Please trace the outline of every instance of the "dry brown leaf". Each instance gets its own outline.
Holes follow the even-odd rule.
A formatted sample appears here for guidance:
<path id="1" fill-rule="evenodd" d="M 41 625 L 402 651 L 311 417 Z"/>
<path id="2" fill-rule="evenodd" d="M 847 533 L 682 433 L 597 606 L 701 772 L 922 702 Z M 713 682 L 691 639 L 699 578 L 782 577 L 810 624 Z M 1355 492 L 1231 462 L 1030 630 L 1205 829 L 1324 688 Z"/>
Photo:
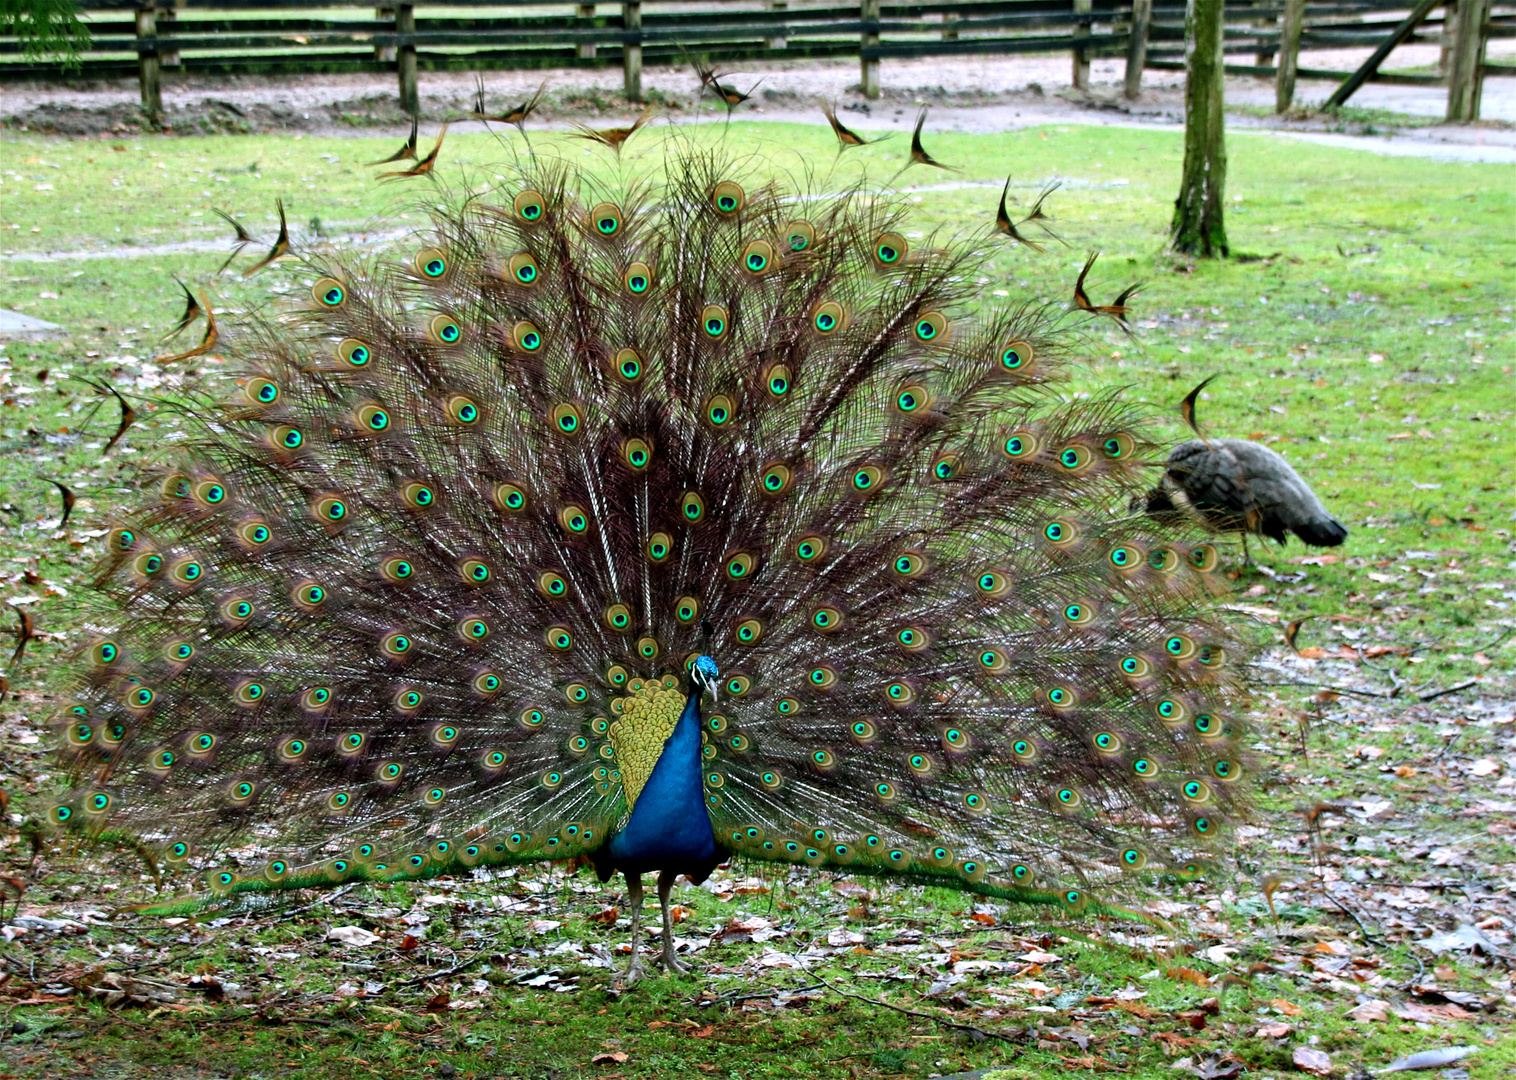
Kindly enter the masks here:
<path id="1" fill-rule="evenodd" d="M 1282 1014 L 1288 1016 L 1297 1016 L 1301 1014 L 1301 1008 L 1282 998 L 1275 998 L 1270 1001 L 1270 1006 Z"/>
<path id="2" fill-rule="evenodd" d="M 1293 1053 L 1292 1060 L 1298 1070 L 1322 1077 L 1329 1076 L 1332 1072 L 1333 1068 L 1330 1056 L 1325 1052 L 1309 1047 L 1297 1047 Z"/>
<path id="3" fill-rule="evenodd" d="M 617 1051 L 600 1053 L 593 1056 L 591 1060 L 591 1064 L 620 1064 L 624 1063 L 629 1059 L 629 1055 L 625 1051 Z"/>

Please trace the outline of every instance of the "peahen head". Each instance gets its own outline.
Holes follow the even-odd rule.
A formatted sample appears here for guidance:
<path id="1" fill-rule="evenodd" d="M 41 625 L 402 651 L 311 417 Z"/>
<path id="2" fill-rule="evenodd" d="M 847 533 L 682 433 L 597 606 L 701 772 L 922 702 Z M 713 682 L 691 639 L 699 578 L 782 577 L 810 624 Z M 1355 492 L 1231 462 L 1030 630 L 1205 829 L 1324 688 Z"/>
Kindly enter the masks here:
<path id="1" fill-rule="evenodd" d="M 709 692 L 714 701 L 717 696 L 720 673 L 717 665 L 712 658 L 706 655 L 699 655 L 690 668 L 692 691 L 696 693 Z"/>

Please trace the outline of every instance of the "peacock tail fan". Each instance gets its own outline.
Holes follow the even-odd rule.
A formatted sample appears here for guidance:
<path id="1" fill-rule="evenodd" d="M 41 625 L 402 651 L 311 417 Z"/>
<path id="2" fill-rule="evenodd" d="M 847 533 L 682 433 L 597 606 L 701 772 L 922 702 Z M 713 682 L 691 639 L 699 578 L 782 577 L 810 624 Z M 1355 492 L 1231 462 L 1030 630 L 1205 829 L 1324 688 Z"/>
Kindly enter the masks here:
<path id="1" fill-rule="evenodd" d="M 167 866 L 205 874 L 218 894 L 348 881 L 418 878 L 469 867 L 576 857 L 598 850 L 627 817 L 689 692 L 688 665 L 708 653 L 721 667 L 719 695 L 702 706 L 703 795 L 718 844 L 742 858 L 872 874 L 1074 910 L 1110 910 L 1157 874 L 1193 874 L 1246 806 L 1238 645 L 1205 615 L 1217 554 L 1210 545 L 1123 510 L 1160 460 L 1132 408 L 1113 394 L 1069 401 L 1048 390 L 1067 368 L 1058 311 L 1028 303 L 981 308 L 968 247 L 907 242 L 901 201 L 864 190 L 788 192 L 701 152 L 672 151 L 657 174 L 615 183 L 555 160 L 526 160 L 489 195 L 457 200 L 406 250 L 366 262 L 309 255 L 304 303 L 228 330 L 235 393 L 198 413 L 202 435 L 114 524 L 101 574 L 118 626 L 87 643 L 78 689 L 59 725 L 73 788 L 49 810 L 55 825 L 150 842 Z"/>

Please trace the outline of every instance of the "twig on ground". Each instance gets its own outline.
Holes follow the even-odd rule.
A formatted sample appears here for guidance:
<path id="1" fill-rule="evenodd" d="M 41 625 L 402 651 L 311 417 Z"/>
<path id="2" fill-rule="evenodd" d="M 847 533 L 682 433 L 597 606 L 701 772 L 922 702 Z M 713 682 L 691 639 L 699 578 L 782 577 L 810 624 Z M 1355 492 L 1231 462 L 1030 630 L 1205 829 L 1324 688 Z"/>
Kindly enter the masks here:
<path id="1" fill-rule="evenodd" d="M 987 1040 L 992 1038 L 1014 1043 L 1021 1042 L 1020 1036 L 985 1030 L 972 1025 L 955 1022 L 938 1015 L 911 1009 L 884 1001 L 855 994 L 834 987 L 819 976 L 814 976 L 820 983 L 839 995 L 864 1003 L 886 1008 L 907 1015 L 931 1021 L 956 1030 L 964 1031 L 977 1041 Z"/>
<path id="2" fill-rule="evenodd" d="M 1415 693 L 1416 697 L 1423 702 L 1460 692 L 1478 684 L 1482 680 L 1475 678 L 1455 686 L 1426 693 Z"/>
<path id="3" fill-rule="evenodd" d="M 484 957 L 500 935 L 496 935 L 483 944 L 471 956 L 447 969 L 439 972 L 431 972 L 415 978 L 398 983 L 392 989 L 400 989 L 447 977 L 466 969 Z"/>

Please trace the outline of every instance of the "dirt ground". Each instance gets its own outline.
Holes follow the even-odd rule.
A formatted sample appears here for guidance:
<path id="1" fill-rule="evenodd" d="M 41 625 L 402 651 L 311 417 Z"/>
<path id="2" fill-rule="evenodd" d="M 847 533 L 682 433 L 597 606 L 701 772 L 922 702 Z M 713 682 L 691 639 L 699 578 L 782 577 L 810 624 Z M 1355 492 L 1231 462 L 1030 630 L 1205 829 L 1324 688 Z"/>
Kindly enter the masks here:
<path id="1" fill-rule="evenodd" d="M 1068 55 L 1003 58 L 979 57 L 885 62 L 883 96 L 870 103 L 859 94 L 857 61 L 755 62 L 731 81 L 741 89 L 756 84 L 752 100 L 735 113 L 743 119 L 815 122 L 817 97 L 830 98 L 862 130 L 909 126 L 919 105 L 934 106 L 931 125 L 937 129 L 985 132 L 1058 122 L 1175 127 L 1183 123 L 1183 73 L 1147 71 L 1140 100 L 1130 103 L 1121 96 L 1123 59 L 1095 60 L 1088 94 L 1072 90 Z M 1455 159 L 1516 163 L 1516 80 L 1492 77 L 1485 84 L 1482 122 L 1468 126 L 1434 123 L 1445 111 L 1445 90 L 1368 84 L 1352 99 L 1352 107 L 1403 114 L 1403 119 L 1348 120 L 1311 111 L 1335 88 L 1330 82 L 1302 81 L 1296 99 L 1307 108 L 1282 119 L 1271 115 L 1275 89 L 1271 80 L 1241 77 L 1228 79 L 1229 125 L 1334 141 L 1344 137 L 1368 150 Z M 171 130 L 192 133 L 281 130 L 327 135 L 374 134 L 376 128 L 401 132 L 406 120 L 399 109 L 392 76 L 374 74 L 212 78 L 167 75 L 164 84 L 165 123 Z M 141 124 L 135 80 L 103 80 L 71 86 L 15 84 L 0 91 L 0 127 L 83 137 L 123 133 Z M 576 119 L 635 115 L 636 108 L 622 98 L 619 68 L 546 72 L 550 91 L 538 115 L 545 126 L 563 126 Z M 435 121 L 459 117 L 471 107 L 476 89 L 473 73 L 422 72 L 422 116 Z M 695 120 L 693 76 L 683 67 L 648 68 L 644 73 L 644 92 L 675 122 Z M 531 94 L 543 72 L 491 72 L 485 78 L 489 105 L 513 103 Z M 1367 55 L 1362 49 L 1301 54 L 1302 67 L 1350 71 Z M 1396 67 L 1436 63 L 1436 47 L 1412 45 L 1393 55 Z"/>

